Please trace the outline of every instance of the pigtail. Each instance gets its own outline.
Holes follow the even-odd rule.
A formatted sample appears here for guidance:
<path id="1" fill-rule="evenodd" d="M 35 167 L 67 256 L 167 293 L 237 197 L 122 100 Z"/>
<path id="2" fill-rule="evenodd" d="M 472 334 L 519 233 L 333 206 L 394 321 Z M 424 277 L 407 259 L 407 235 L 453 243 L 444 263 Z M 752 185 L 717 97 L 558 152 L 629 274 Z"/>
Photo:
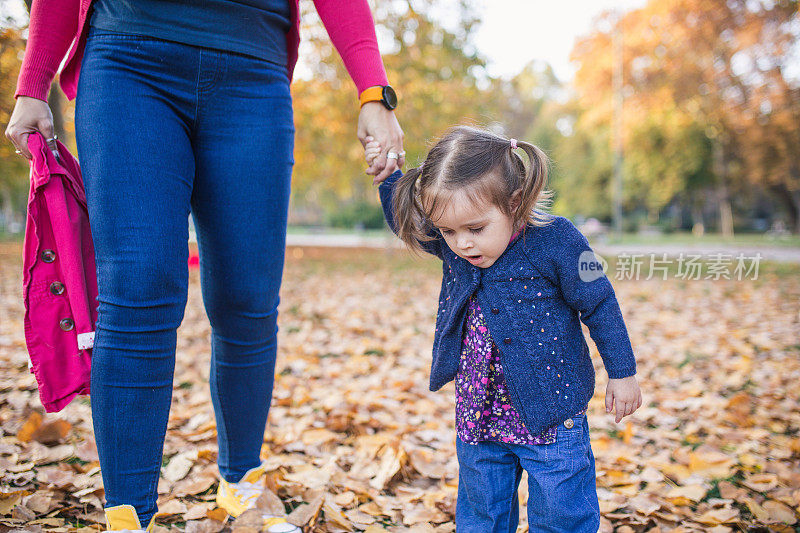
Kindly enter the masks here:
<path id="1" fill-rule="evenodd" d="M 546 188 L 549 171 L 549 159 L 543 151 L 534 145 L 523 141 L 516 141 L 517 146 L 525 152 L 529 160 L 529 166 L 525 167 L 520 157 L 512 151 L 512 158 L 517 159 L 515 166 L 522 170 L 523 179 L 520 185 L 521 195 L 521 202 L 513 218 L 516 224 L 528 223 L 538 226 L 547 225 L 552 220 L 544 210 L 549 209 L 554 192 Z"/>
<path id="2" fill-rule="evenodd" d="M 427 241 L 432 240 L 426 234 L 426 224 L 424 215 L 419 202 L 418 188 L 422 175 L 422 166 L 410 170 L 402 176 L 395 182 L 392 205 L 396 227 L 396 233 L 400 239 L 408 245 L 411 250 L 419 252 L 424 251 L 419 241 Z"/>

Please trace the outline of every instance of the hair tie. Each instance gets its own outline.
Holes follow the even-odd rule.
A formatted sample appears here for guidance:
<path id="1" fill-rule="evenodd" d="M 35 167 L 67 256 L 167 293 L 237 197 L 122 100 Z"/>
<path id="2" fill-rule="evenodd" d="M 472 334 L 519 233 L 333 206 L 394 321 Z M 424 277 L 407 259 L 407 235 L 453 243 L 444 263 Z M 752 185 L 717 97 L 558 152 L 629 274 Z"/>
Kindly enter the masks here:
<path id="1" fill-rule="evenodd" d="M 517 140 L 513 138 L 510 139 L 510 144 L 512 149 L 517 149 L 518 145 L 517 144 Z"/>

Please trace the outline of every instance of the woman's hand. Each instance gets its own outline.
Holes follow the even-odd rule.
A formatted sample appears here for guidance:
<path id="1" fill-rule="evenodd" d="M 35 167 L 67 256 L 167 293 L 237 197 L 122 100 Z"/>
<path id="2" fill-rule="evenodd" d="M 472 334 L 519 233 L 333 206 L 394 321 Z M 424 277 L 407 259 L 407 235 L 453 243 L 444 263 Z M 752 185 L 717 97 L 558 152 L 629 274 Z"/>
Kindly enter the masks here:
<path id="1" fill-rule="evenodd" d="M 364 147 L 370 142 L 366 138 L 370 137 L 382 147 L 379 155 L 373 159 L 371 166 L 366 170 L 367 174 L 374 175 L 373 185 L 380 183 L 393 172 L 402 167 L 405 161 L 405 154 L 403 150 L 403 133 L 393 111 L 388 110 L 379 102 L 368 102 L 361 107 L 358 123 L 358 137 Z M 397 154 L 397 159 L 386 158 L 390 152 Z"/>
<path id="2" fill-rule="evenodd" d="M 618 379 L 609 379 L 606 391 L 605 404 L 607 413 L 611 413 L 616 407 L 616 415 L 615 420 L 618 424 L 624 417 L 629 415 L 636 411 L 642 404 L 642 397 L 638 382 L 635 376 Z"/>
<path id="3" fill-rule="evenodd" d="M 6 136 L 16 148 L 19 154 L 30 160 L 31 156 L 27 146 L 27 141 L 30 134 L 38 131 L 44 136 L 52 152 L 58 158 L 58 150 L 54 133 L 54 126 L 52 113 L 46 101 L 24 96 L 19 96 L 17 100 L 8 125 L 5 132 Z"/>

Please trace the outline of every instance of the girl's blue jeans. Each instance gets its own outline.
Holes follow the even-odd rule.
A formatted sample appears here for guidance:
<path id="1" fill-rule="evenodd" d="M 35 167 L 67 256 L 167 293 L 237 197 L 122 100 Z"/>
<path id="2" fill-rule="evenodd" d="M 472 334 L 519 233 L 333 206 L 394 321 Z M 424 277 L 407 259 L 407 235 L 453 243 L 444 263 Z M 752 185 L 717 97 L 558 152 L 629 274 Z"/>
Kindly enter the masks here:
<path id="1" fill-rule="evenodd" d="M 258 466 L 274 379 L 279 291 L 282 276 L 294 137 L 292 105 L 286 68 L 259 59 L 142 36 L 91 29 L 83 59 L 76 106 L 76 133 L 96 256 L 99 291 L 97 324 L 91 371 L 91 407 L 107 505 L 133 504 L 144 527 L 156 511 L 157 489 L 172 393 L 178 328 L 184 316 L 188 285 L 188 218 L 191 211 L 197 233 L 203 301 L 211 326 L 210 390 L 217 424 L 220 475 L 237 483 L 248 469 Z"/>
<path id="2" fill-rule="evenodd" d="M 456 445 L 459 467 L 459 482 L 456 515 L 456 533 L 515 533 L 519 519 L 519 503 L 517 493 L 523 469 L 528 473 L 528 501 L 527 506 L 529 530 L 535 532 L 597 533 L 600 522 L 599 504 L 596 489 L 595 462 L 590 443 L 586 414 L 573 418 L 574 426 L 569 428 L 559 425 L 556 443 L 541 445 L 520 445 L 486 441 L 468 445 L 457 438 Z"/>

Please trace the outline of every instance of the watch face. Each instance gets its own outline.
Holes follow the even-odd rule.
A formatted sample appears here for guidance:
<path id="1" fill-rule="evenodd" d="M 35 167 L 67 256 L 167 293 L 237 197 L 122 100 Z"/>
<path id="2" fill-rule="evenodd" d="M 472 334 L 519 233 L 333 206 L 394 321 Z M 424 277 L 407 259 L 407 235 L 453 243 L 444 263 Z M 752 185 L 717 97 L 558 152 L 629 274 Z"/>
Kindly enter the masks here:
<path id="1" fill-rule="evenodd" d="M 394 90 L 391 86 L 384 86 L 382 92 L 383 102 L 386 107 L 391 110 L 395 109 L 398 103 L 396 94 Z"/>

